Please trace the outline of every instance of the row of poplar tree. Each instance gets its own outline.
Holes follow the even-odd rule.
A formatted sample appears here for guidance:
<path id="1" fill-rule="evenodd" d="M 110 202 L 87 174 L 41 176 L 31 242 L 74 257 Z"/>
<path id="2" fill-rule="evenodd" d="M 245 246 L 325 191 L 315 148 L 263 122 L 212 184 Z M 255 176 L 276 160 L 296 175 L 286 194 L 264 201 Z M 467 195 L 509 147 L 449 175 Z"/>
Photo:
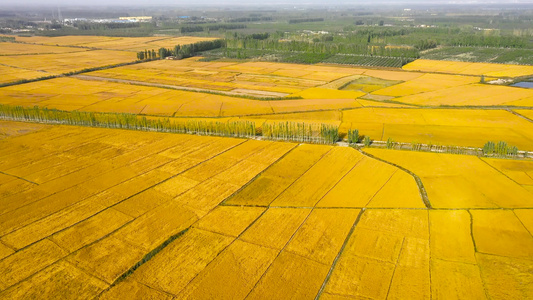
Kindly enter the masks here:
<path id="1" fill-rule="evenodd" d="M 224 45 L 224 41 L 221 38 L 216 40 L 206 41 L 202 41 L 190 44 L 181 45 L 177 45 L 172 49 L 160 47 L 157 53 L 154 49 L 141 51 L 137 53 L 137 60 L 146 60 L 163 59 L 167 57 L 173 56 L 179 58 L 185 58 L 193 56 L 199 52 L 220 48 Z"/>

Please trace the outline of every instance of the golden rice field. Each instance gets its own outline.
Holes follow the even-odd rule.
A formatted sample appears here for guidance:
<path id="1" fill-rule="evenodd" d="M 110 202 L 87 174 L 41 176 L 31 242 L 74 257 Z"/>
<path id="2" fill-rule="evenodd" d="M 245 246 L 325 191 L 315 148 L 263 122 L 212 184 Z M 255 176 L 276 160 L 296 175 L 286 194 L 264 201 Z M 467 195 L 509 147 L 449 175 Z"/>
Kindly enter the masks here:
<path id="1" fill-rule="evenodd" d="M 525 117 L 531 120 L 533 120 L 533 110 L 516 110 L 514 111 Z"/>
<path id="2" fill-rule="evenodd" d="M 474 84 L 452 87 L 440 90 L 426 92 L 399 97 L 393 100 L 408 104 L 431 106 L 437 106 L 441 105 L 454 106 L 494 106 L 498 105 L 509 106 L 520 106 L 529 107 L 533 106 L 533 89 L 516 88 L 508 86 L 504 86 L 481 84 Z"/>
<path id="3" fill-rule="evenodd" d="M 504 110 L 460 109 L 424 109 L 402 108 L 394 103 L 389 107 L 378 107 L 374 101 L 359 99 L 302 99 L 266 101 L 164 88 L 75 78 L 57 78 L 54 79 L 0 88 L 0 104 L 17 105 L 29 107 L 37 106 L 71 111 L 106 112 L 122 112 L 152 116 L 181 117 L 236 117 L 247 120 L 255 120 L 258 127 L 266 120 L 327 123 L 340 125 L 340 134 L 346 134 L 349 129 L 358 129 L 361 135 L 369 136 L 373 140 L 386 140 L 390 138 L 398 142 L 475 147 L 481 147 L 489 140 L 502 140 L 522 150 L 533 150 L 533 126 L 532 122 Z M 527 117 L 530 110 L 516 110 Z"/>
<path id="4" fill-rule="evenodd" d="M 94 36 L 70 36 L 48 37 L 33 36 L 31 37 L 16 37 L 16 42 L 30 43 L 43 45 L 64 46 L 72 46 L 111 50 L 140 51 L 155 49 L 156 50 L 162 47 L 167 48 L 172 48 L 176 45 L 190 44 L 201 41 L 212 40 L 215 38 L 197 37 L 190 37 L 186 36 L 180 37 L 163 36 L 159 37 L 116 37 Z"/>
<path id="5" fill-rule="evenodd" d="M 533 299 L 533 160 L 509 158 L 350 147 L 248 139 L 15 122 L 0 119 L 0 299 L 438 299 Z M 397 70 L 368 69 L 331 65 L 305 65 L 250 61 L 202 61 L 197 57 L 187 59 L 144 62 L 82 74 L 0 87 L 0 105 L 52 108 L 69 111 L 130 113 L 156 120 L 253 121 L 259 133 L 271 122 L 321 123 L 338 126 L 341 139 L 354 129 L 374 140 L 481 148 L 488 141 L 503 141 L 522 150 L 533 150 L 533 90 L 480 83 L 481 75 L 493 78 L 514 77 L 533 74 L 533 67 L 505 65 L 418 60 Z M 0 43 L 0 84 L 133 61 L 137 51 L 197 42 L 205 38 L 160 36 L 138 38 L 69 36 L 65 37 L 16 37 L 20 43 Z"/>
<path id="6" fill-rule="evenodd" d="M 51 75 L 49 73 L 42 71 L 32 70 L 13 67 L 8 66 L 0 65 L 0 84 L 8 83 L 28 79 L 33 79 Z"/>
<path id="7" fill-rule="evenodd" d="M 526 107 L 533 107 L 533 91 L 529 89 L 494 85 L 480 84 L 480 76 L 441 74 L 407 71 L 373 70 L 325 65 L 316 65 L 304 66 L 292 64 L 265 62 L 202 62 L 195 58 L 176 61 L 158 61 L 93 72 L 87 75 L 106 78 L 201 89 L 267 97 L 272 95 L 299 97 L 306 99 L 348 99 L 361 98 L 378 100 L 377 105 L 383 105 L 383 100 L 392 100 L 409 105 L 428 106 L 492 106 L 496 105 Z M 494 65 L 494 70 L 498 70 L 501 65 L 489 64 L 485 68 Z M 338 90 L 346 86 L 346 90 Z"/>
<path id="8" fill-rule="evenodd" d="M 0 84 L 26 79 L 31 79 L 83 70 L 87 68 L 93 68 L 137 61 L 136 51 L 158 49 L 162 47 L 171 48 L 178 44 L 187 44 L 205 40 L 209 40 L 213 38 L 185 37 L 160 37 L 138 38 L 107 37 L 91 36 L 64 36 L 62 37 L 16 37 L 17 43 L 7 42 L 0 42 Z"/>
<path id="9" fill-rule="evenodd" d="M 131 52 L 104 50 L 92 50 L 90 51 L 85 51 L 45 54 L 36 54 L 20 56 L 21 55 L 8 55 L 0 56 L 0 64 L 4 66 L 16 68 L 24 72 L 28 71 L 45 72 L 42 76 L 57 75 L 70 72 L 82 70 L 88 68 L 100 67 L 117 64 L 136 61 L 136 54 Z M 24 47 L 27 45 L 21 44 L 16 44 Z"/>
<path id="10" fill-rule="evenodd" d="M 94 80 L 85 80 L 69 77 L 71 78 L 59 78 L 0 88 L 0 103 L 4 104 L 28 106 L 32 107 L 36 105 L 43 107 L 71 110 L 107 112 L 119 112 L 163 116 L 206 116 L 210 117 L 252 115 L 303 111 L 324 110 L 363 107 L 355 98 L 333 99 L 301 99 L 277 101 L 265 101 L 205 93 L 164 88 Z"/>
<path id="11" fill-rule="evenodd" d="M 413 143 L 411 142 L 438 145 L 452 145 L 470 147 L 482 147 L 489 140 L 503 140 L 522 149 L 533 150 L 533 123 L 504 110 L 456 109 L 421 109 L 365 108 L 343 111 L 341 131 L 346 132 L 350 129 L 359 129 L 361 134 L 366 135 L 377 140 L 386 140 L 390 138 L 398 142 Z"/>
<path id="12" fill-rule="evenodd" d="M 0 299 L 62 298 L 141 299 L 211 299 L 215 298 L 306 299 L 394 298 L 407 299 L 527 299 L 533 297 L 533 239 L 532 233 L 533 165 L 527 161 L 375 149 L 359 152 L 354 148 L 225 138 L 0 121 Z M 365 152 L 403 167 L 419 176 L 427 192 L 426 201 L 413 176 L 400 168 L 369 156 Z"/>
<path id="13" fill-rule="evenodd" d="M 42 54 L 54 54 L 67 53 L 87 51 L 87 49 L 70 47 L 60 47 L 48 45 L 41 45 L 25 44 L 6 42 L 0 42 L 0 56 L 11 55 L 17 55 Z"/>
<path id="14" fill-rule="evenodd" d="M 486 63 L 459 62 L 457 61 L 440 61 L 434 60 L 418 59 L 402 67 L 404 70 L 426 72 L 447 73 L 451 74 L 474 75 L 482 75 L 492 77 L 516 77 L 533 75 L 533 66 Z"/>
<path id="15" fill-rule="evenodd" d="M 87 74 L 94 76 L 172 85 L 199 88 L 222 91 L 244 91 L 249 90 L 266 92 L 267 97 L 269 92 L 279 93 L 283 96 L 293 94 L 300 97 L 298 93 L 308 89 L 317 87 L 353 74 L 361 74 L 361 70 L 351 68 L 307 66 L 303 67 L 299 65 L 278 63 L 254 62 L 239 63 L 235 62 L 201 62 L 196 58 L 181 60 L 157 61 L 94 72 Z M 333 95 L 328 98 L 356 98 L 364 93 L 349 93 L 337 91 L 340 95 Z M 324 97 L 320 96 L 313 99 Z"/>
<path id="16" fill-rule="evenodd" d="M 532 166 L 531 161 L 507 160 L 464 155 L 443 154 L 408 151 L 398 151 L 370 148 L 365 151 L 375 156 L 403 167 L 417 174 L 421 179 L 425 187 L 432 206 L 436 208 L 530 208 L 532 204 L 531 182 Z"/>
<path id="17" fill-rule="evenodd" d="M 360 135 L 369 136 L 372 140 L 385 141 L 390 138 L 397 142 L 431 144 L 437 146 L 443 146 L 450 145 L 466 147 L 482 147 L 488 141 L 492 140 L 497 141 L 502 140 L 523 150 L 533 150 L 533 123 L 510 112 L 504 110 L 460 109 L 429 109 L 370 107 L 337 111 L 285 113 L 241 117 L 241 119 L 252 120 L 257 120 L 259 126 L 266 120 L 289 120 L 297 122 L 308 122 L 338 124 L 340 133 L 344 135 L 350 130 L 357 129 Z M 516 110 L 521 114 L 528 116 L 533 120 L 532 110 Z"/>

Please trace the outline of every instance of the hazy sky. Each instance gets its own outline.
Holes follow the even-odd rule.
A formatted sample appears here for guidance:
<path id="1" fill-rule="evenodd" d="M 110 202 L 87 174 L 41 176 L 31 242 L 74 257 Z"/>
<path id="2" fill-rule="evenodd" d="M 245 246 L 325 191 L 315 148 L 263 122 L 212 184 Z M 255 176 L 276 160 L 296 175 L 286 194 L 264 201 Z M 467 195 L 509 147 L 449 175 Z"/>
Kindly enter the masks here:
<path id="1" fill-rule="evenodd" d="M 192 1 L 182 0 L 1 0 L 0 6 L 5 5 L 30 6 L 92 6 L 94 5 L 103 6 L 177 6 L 181 7 L 188 6 L 226 6 L 230 5 L 249 6 L 289 5 L 315 5 L 324 6 L 347 5 L 370 5 L 378 3 L 383 3 L 412 4 L 416 3 L 425 4 L 457 4 L 488 3 L 533 3 L 533 0 L 437 0 L 344 0 L 332 0 L 328 1 L 320 0 L 272 0 L 264 2 L 260 1 L 224 0 L 196 0 Z"/>

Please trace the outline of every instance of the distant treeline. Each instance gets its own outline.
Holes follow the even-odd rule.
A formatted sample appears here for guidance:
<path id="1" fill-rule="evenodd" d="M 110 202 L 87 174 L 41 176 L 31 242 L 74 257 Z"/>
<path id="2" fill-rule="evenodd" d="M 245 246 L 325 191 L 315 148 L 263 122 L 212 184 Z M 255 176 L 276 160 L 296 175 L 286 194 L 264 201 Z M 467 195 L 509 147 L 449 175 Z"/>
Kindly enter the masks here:
<path id="1" fill-rule="evenodd" d="M 224 41 L 220 39 L 209 41 L 202 41 L 191 44 L 181 45 L 176 45 L 173 49 L 161 48 L 156 52 L 154 49 L 150 50 L 141 51 L 137 53 L 137 58 L 140 60 L 144 60 L 163 59 L 170 56 L 174 56 L 180 58 L 185 58 L 193 56 L 198 52 L 200 52 L 220 48 L 224 45 Z"/>
<path id="2" fill-rule="evenodd" d="M 366 43 L 317 42 L 301 41 L 290 40 L 290 41 L 271 39 L 266 39 L 262 40 L 256 39 L 250 36 L 228 38 L 226 41 L 227 48 L 240 49 L 255 49 L 283 51 L 293 51 L 323 54 L 352 54 L 374 56 L 403 57 L 408 58 L 419 58 L 419 53 L 416 48 L 402 47 L 391 47 L 384 45 L 370 45 Z"/>
<path id="3" fill-rule="evenodd" d="M 452 38 L 446 45 L 451 46 L 466 46 L 489 47 L 516 48 L 523 48 L 527 46 L 526 40 L 520 37 L 510 36 L 494 36 L 472 35 L 462 34 Z"/>
<path id="4" fill-rule="evenodd" d="M 105 30 L 111 29 L 132 28 L 137 28 L 141 27 L 139 23 L 90 23 L 86 22 L 88 23 L 76 23 L 72 26 L 79 29 L 80 30 Z"/>
<path id="5" fill-rule="evenodd" d="M 243 24 L 215 24 L 217 25 L 199 26 L 185 26 L 180 28 L 181 33 L 199 32 L 208 31 L 226 30 L 239 29 L 243 29 L 247 28 L 247 26 Z"/>
<path id="6" fill-rule="evenodd" d="M 335 36 L 334 42 L 353 43 L 385 44 L 414 46 L 422 50 L 434 48 L 438 45 L 447 46 L 464 46 L 487 47 L 516 48 L 528 48 L 528 40 L 522 37 L 508 35 L 492 34 L 474 31 L 466 32 L 458 28 L 386 28 L 384 27 L 362 28 L 355 26 L 348 26 L 343 29 L 345 34 Z"/>
<path id="7" fill-rule="evenodd" d="M 302 18 L 300 19 L 291 19 L 287 22 L 290 24 L 302 23 L 307 22 L 320 22 L 324 21 L 324 18 Z"/>
<path id="8" fill-rule="evenodd" d="M 228 20 L 228 22 L 250 22 L 267 21 L 271 21 L 273 20 L 272 17 L 241 17 L 239 18 L 233 18 Z"/>

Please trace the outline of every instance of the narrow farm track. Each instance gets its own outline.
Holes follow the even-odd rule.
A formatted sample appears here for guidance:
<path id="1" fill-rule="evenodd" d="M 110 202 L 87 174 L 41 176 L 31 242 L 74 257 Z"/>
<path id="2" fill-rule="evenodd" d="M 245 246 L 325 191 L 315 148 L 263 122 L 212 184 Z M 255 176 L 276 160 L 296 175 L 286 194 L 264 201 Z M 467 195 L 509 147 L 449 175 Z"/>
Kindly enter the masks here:
<path id="1" fill-rule="evenodd" d="M 509 112 L 522 118 L 529 121 L 529 122 L 533 122 L 533 120 L 525 116 L 524 115 L 517 112 L 513 110 L 509 110 Z"/>
<path id="2" fill-rule="evenodd" d="M 528 192 L 500 166 L 481 162 L 476 168 L 511 191 L 506 205 L 495 200 L 498 194 L 485 193 L 483 199 L 473 195 L 464 201 L 473 205 L 452 207 L 453 202 L 443 202 L 438 194 L 450 188 L 438 182 L 427 185 L 425 173 L 417 165 L 405 166 L 406 162 L 389 158 L 398 151 L 373 149 L 370 157 L 351 148 L 144 132 L 45 125 L 35 131 L 0 141 L 10 147 L 0 152 L 0 158 L 13 173 L 36 179 L 39 186 L 26 186 L 26 181 L 0 173 L 0 194 L 22 187 L 20 195 L 49 203 L 38 213 L 20 208 L 1 216 L 4 220 L 0 228 L 0 266 L 16 266 L 1 272 L 0 298 L 15 298 L 42 293 L 66 295 L 75 291 L 83 298 L 152 297 L 203 298 L 215 295 L 236 298 L 278 297 L 285 294 L 296 298 L 363 297 L 461 297 L 471 293 L 493 298 L 502 288 L 494 282 L 494 263 L 498 263 L 509 285 L 518 280 L 520 270 L 530 267 L 533 238 L 529 218 L 533 213 Z M 65 174 L 47 178 L 33 175 L 23 162 L 49 148 L 57 150 L 35 162 L 37 173 L 47 163 Z M 493 213 L 509 233 L 506 245 L 492 245 L 486 242 L 499 233 L 485 224 Z M 433 161 L 445 160 L 449 167 L 463 164 L 467 156 L 412 152 L 408 155 L 431 156 Z M 425 205 L 416 181 L 404 168 L 411 170 L 423 182 L 432 207 Z M 472 245 L 458 244 L 459 253 L 446 250 L 457 241 L 457 232 L 464 233 Z M 71 195 L 80 194 L 67 202 L 45 200 L 68 191 Z M 96 147 L 97 142 L 117 149 L 115 156 L 104 155 L 105 149 Z M 14 195 L 0 198 L 2 208 L 21 198 Z M 85 156 L 88 163 L 69 169 L 79 155 Z M 450 285 L 447 277 L 467 275 L 468 279 Z M 506 292 L 521 295 L 531 292 L 527 286 Z M 34 261 L 28 265 L 12 264 L 16 261 Z M 62 157 L 73 158 L 57 163 L 52 159 Z M 79 184 L 63 186 L 77 177 Z M 16 155 L 20 163 L 13 159 L 13 149 L 20 149 Z M 313 188 L 302 184 L 311 181 L 316 184 Z M 57 286 L 67 276 L 68 283 Z M 2 122 L 17 127 L 17 122 Z M 92 156 L 99 160 L 90 163 Z"/>

